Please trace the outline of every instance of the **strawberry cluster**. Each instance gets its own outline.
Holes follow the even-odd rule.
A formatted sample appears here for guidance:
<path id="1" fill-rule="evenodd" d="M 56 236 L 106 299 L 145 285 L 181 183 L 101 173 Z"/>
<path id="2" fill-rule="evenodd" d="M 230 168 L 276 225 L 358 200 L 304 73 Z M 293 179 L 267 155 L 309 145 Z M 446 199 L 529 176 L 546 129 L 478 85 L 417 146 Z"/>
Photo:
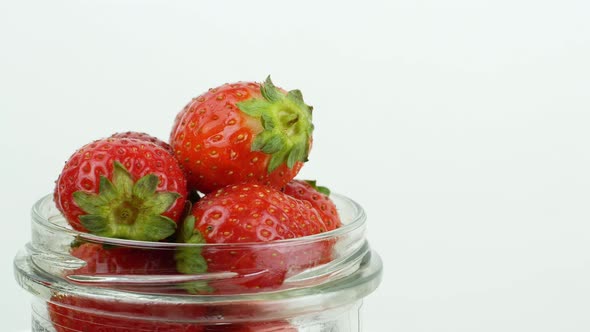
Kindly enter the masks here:
<path id="1" fill-rule="evenodd" d="M 312 144 L 312 107 L 304 103 L 300 90 L 287 91 L 276 87 L 268 77 L 264 83 L 244 82 L 222 85 L 194 98 L 176 117 L 168 143 L 144 133 L 131 132 L 119 133 L 87 144 L 74 153 L 66 163 L 56 183 L 54 198 L 56 205 L 73 229 L 104 237 L 148 241 L 161 241 L 200 244 L 248 244 L 304 237 L 336 229 L 342 224 L 326 188 L 316 186 L 314 181 L 294 180 L 296 175 L 307 160 Z M 74 243 L 70 254 L 87 262 L 76 274 L 196 274 L 234 271 L 240 276 L 230 283 L 187 283 L 181 291 L 193 294 L 213 293 L 225 294 L 280 287 L 289 274 L 327 262 L 331 259 L 332 242 L 320 241 L 302 246 L 265 246 L 260 249 L 245 245 L 230 251 L 208 249 L 200 246 L 184 246 L 172 253 L 160 254 L 148 253 L 140 249 L 105 246 L 94 243 Z M 55 295 L 49 307 L 50 315 L 57 331 L 76 331 L 81 316 L 86 323 L 84 331 L 95 331 L 88 323 L 102 319 L 101 315 L 78 312 L 74 307 L 117 310 L 112 304 Z M 164 325 L 153 321 L 130 322 L 124 319 L 110 317 L 109 326 L 121 326 L 120 331 L 259 331 L 290 330 L 286 322 L 258 323 L 212 327 Z M 206 314 L 206 308 L 189 309 L 191 316 Z M 127 313 L 148 308 L 122 308 Z"/>

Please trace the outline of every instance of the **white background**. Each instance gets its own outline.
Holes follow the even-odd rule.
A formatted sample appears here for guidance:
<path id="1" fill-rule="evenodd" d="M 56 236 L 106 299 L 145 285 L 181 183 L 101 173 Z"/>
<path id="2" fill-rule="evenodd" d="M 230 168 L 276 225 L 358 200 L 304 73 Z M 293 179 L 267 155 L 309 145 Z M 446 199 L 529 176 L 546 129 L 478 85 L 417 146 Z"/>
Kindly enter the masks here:
<path id="1" fill-rule="evenodd" d="M 359 201 L 369 213 L 369 240 L 385 261 L 384 283 L 365 303 L 365 331 L 590 331 L 590 3 L 586 1 L 466 0 L 376 1 L 305 1 L 277 2 L 84 0 L 1 0 L 0 5 L 0 159 L 2 219 L 0 305 L 3 332 L 29 327 L 28 294 L 18 288 L 12 276 L 12 257 L 29 239 L 29 209 L 36 199 L 50 192 L 64 161 L 85 142 L 119 131 L 141 130 L 166 139 L 174 116 L 191 98 L 220 83 L 242 80 L 263 80 L 268 73 L 285 89 L 301 88 L 308 103 L 315 106 L 316 131 L 311 159 L 301 174 Z"/>

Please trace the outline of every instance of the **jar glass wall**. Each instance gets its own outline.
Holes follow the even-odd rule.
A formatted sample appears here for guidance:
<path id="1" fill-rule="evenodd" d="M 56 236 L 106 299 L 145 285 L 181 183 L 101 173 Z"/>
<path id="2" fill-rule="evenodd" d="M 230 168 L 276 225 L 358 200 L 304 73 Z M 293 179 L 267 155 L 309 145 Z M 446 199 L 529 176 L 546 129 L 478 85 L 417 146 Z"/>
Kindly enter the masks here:
<path id="1" fill-rule="evenodd" d="M 33 295 L 33 331 L 115 331 L 332 331 L 352 332 L 360 331 L 359 312 L 363 298 L 376 289 L 381 279 L 382 264 L 379 256 L 370 249 L 366 237 L 366 217 L 362 208 L 352 200 L 340 195 L 332 194 L 344 225 L 336 230 L 307 237 L 262 243 L 222 244 L 182 244 L 166 242 L 145 242 L 100 237 L 71 230 L 48 195 L 35 204 L 32 213 L 32 240 L 15 257 L 15 275 L 19 284 Z M 238 257 L 255 261 L 244 269 L 239 263 L 226 270 L 187 275 L 178 273 L 174 261 L 179 254 L 192 252 L 214 255 L 218 257 Z M 284 269 L 276 269 L 273 264 L 279 261 L 284 264 Z"/>

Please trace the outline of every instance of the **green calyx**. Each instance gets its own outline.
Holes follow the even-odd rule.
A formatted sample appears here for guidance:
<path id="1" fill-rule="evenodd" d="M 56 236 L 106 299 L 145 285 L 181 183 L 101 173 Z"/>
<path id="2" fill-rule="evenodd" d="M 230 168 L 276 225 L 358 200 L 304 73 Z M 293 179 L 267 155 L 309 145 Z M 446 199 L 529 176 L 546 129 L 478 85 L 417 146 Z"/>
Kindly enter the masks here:
<path id="1" fill-rule="evenodd" d="M 304 103 L 301 91 L 297 90 L 292 90 L 285 94 L 274 85 L 269 76 L 261 86 L 260 90 L 263 98 L 253 98 L 237 104 L 238 108 L 243 112 L 255 118 L 259 118 L 264 130 L 256 136 L 252 143 L 251 151 L 261 151 L 272 156 L 268 165 L 268 172 L 271 172 L 284 162 L 291 169 L 297 161 L 304 162 L 308 159 L 313 129 L 312 118 L 312 107 Z"/>
<path id="2" fill-rule="evenodd" d="M 330 192 L 329 188 L 322 186 L 318 186 L 316 180 L 303 180 L 307 183 L 313 188 L 320 193 L 321 193 L 327 196 L 330 196 Z"/>
<path id="3" fill-rule="evenodd" d="M 159 241 L 173 234 L 176 229 L 176 224 L 171 218 L 161 215 L 168 210 L 181 195 L 173 192 L 155 192 L 160 181 L 155 174 L 147 174 L 135 182 L 132 176 L 122 164 L 115 160 L 113 171 L 112 181 L 101 175 L 98 194 L 89 193 L 82 191 L 78 191 L 73 194 L 74 201 L 86 214 L 79 216 L 81 223 L 90 233 L 101 236 L 146 241 Z"/>
<path id="4" fill-rule="evenodd" d="M 202 248 L 199 246 L 191 246 L 178 248 L 175 254 L 176 268 L 179 273 L 188 274 L 199 274 L 207 272 L 207 263 L 202 254 Z M 194 216 L 190 215 L 185 220 L 182 227 L 180 230 L 177 242 L 193 244 L 204 244 L 205 240 L 201 233 L 194 228 L 195 220 Z M 195 281 L 191 282 L 183 283 L 183 288 L 192 294 L 208 293 L 214 290 L 205 281 Z"/>

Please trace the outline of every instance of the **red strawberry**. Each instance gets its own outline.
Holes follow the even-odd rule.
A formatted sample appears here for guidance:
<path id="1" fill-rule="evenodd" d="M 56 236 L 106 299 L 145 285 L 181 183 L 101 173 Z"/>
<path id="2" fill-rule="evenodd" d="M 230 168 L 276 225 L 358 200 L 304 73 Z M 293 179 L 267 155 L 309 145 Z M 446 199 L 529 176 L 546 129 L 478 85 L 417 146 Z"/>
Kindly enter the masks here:
<path id="1" fill-rule="evenodd" d="M 203 305 L 185 304 L 186 305 L 175 304 L 155 303 L 145 304 L 131 303 L 119 300 L 108 300 L 59 295 L 54 295 L 48 303 L 48 313 L 56 332 L 77 332 L 81 331 L 88 332 L 146 332 L 150 331 L 167 332 L 200 332 L 204 329 L 202 325 L 181 320 L 198 318 L 204 316 L 206 309 Z"/>
<path id="2" fill-rule="evenodd" d="M 311 119 L 311 107 L 305 104 L 299 90 L 285 91 L 274 86 L 269 77 L 263 84 L 244 82 L 228 84 L 212 89 L 190 102 L 177 116 L 171 133 L 170 142 L 177 157 L 187 174 L 189 187 L 208 193 L 227 185 L 245 182 L 264 184 L 281 188 L 297 174 L 308 156 L 311 146 L 313 125 Z"/>
<path id="3" fill-rule="evenodd" d="M 163 148 L 173 154 L 173 151 L 169 144 L 161 140 L 146 133 L 140 132 L 135 132 L 129 131 L 127 132 L 112 134 L 111 138 L 123 138 L 136 139 L 141 141 L 145 141 L 153 143 Z"/>
<path id="4" fill-rule="evenodd" d="M 130 274 L 147 275 L 170 274 L 176 273 L 172 250 L 144 249 L 125 247 L 106 247 L 101 244 L 93 243 L 83 243 L 71 249 L 71 255 L 86 262 L 86 265 L 67 274 L 72 275 L 95 275 Z"/>
<path id="5" fill-rule="evenodd" d="M 315 181 L 291 180 L 284 188 L 284 193 L 298 199 L 310 202 L 315 209 L 319 212 L 328 230 L 332 230 L 340 227 L 342 224 L 335 204 L 329 198 L 330 193 L 329 188 L 317 186 Z"/>
<path id="6" fill-rule="evenodd" d="M 299 271 L 303 268 L 316 265 L 325 262 L 331 254 L 331 244 L 325 242 L 277 243 L 267 246 L 258 245 L 254 249 L 252 243 L 298 238 L 323 232 L 327 229 L 318 213 L 309 202 L 298 200 L 270 187 L 254 184 L 239 184 L 220 189 L 203 197 L 193 208 L 191 214 L 185 220 L 179 238 L 180 242 L 193 243 L 223 243 L 232 245 L 204 249 L 198 248 L 185 248 L 178 251 L 176 257 L 178 272 L 192 274 L 206 272 L 222 272 L 231 271 L 240 274 L 236 279 L 212 282 L 208 284 L 218 291 L 226 293 L 251 289 L 280 286 L 287 275 Z M 196 284 L 194 288 L 188 287 L 189 291 L 194 292 L 210 290 Z"/>
<path id="7" fill-rule="evenodd" d="M 153 143 L 135 139 L 117 138 L 108 138 L 95 141 L 79 149 L 67 162 L 56 183 L 54 198 L 57 206 L 74 229 L 102 236 L 137 240 L 158 241 L 173 234 L 183 211 L 187 193 L 185 177 L 176 160 L 163 148 Z"/>
<path id="8" fill-rule="evenodd" d="M 299 330 L 294 327 L 286 321 L 275 321 L 271 322 L 263 322 L 243 323 L 239 324 L 223 325 L 208 326 L 203 330 L 206 332 L 296 332 Z"/>
<path id="9" fill-rule="evenodd" d="M 189 323 L 175 323 L 174 320 L 185 321 L 204 317 L 206 313 L 206 307 L 202 305 L 173 305 L 156 303 L 147 305 L 114 300 L 94 299 L 61 295 L 52 297 L 48 305 L 48 310 L 54 326 L 58 332 L 68 332 L 79 331 L 98 332 L 108 331 L 112 332 L 151 331 L 185 331 L 198 332 L 204 330 L 201 325 Z M 176 270 L 172 251 L 166 250 L 153 250 L 125 247 L 106 247 L 101 244 L 93 243 L 84 243 L 72 248 L 71 255 L 85 261 L 86 265 L 68 273 L 69 277 L 110 275 L 117 274 L 135 274 L 142 275 L 175 274 Z M 166 319 L 154 320 L 155 317 L 161 317 Z"/>

